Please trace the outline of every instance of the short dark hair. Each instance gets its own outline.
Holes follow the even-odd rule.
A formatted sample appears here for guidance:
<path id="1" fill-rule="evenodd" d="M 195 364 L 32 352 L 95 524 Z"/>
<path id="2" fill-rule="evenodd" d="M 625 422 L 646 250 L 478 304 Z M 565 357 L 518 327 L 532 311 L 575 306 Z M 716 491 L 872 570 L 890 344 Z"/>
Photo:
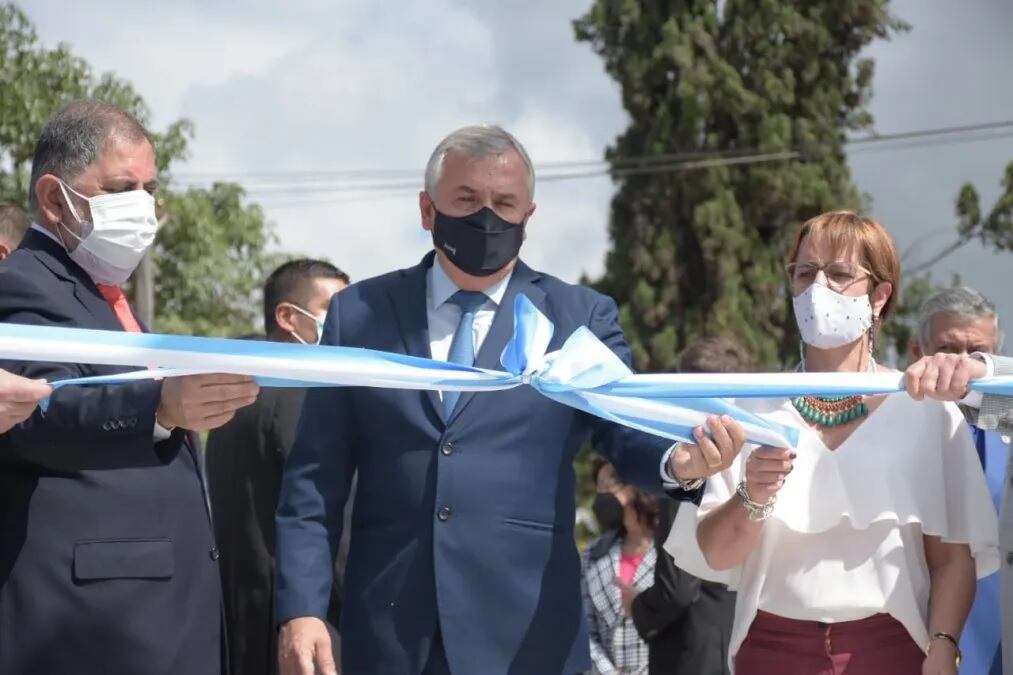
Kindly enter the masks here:
<path id="1" fill-rule="evenodd" d="M 699 338 L 691 343 L 680 355 L 677 366 L 680 373 L 725 373 L 748 372 L 755 369 L 752 357 L 746 349 L 735 339 L 725 336 Z"/>
<path id="2" fill-rule="evenodd" d="M 291 303 L 302 306 L 306 304 L 312 292 L 312 282 L 318 279 L 336 279 L 348 284 L 350 280 L 347 274 L 327 261 L 305 258 L 288 261 L 274 270 L 265 282 L 263 296 L 264 304 L 263 308 L 265 332 L 269 335 L 278 329 L 275 317 L 275 309 L 281 303 Z"/>
<path id="3" fill-rule="evenodd" d="M 0 241 L 8 244 L 12 250 L 19 245 L 25 234 L 30 226 L 30 220 L 26 212 L 19 206 L 12 204 L 2 204 L 0 207 Z"/>
<path id="4" fill-rule="evenodd" d="M 37 208 L 35 189 L 38 179 L 47 174 L 57 175 L 67 182 L 71 181 L 93 164 L 107 139 L 114 135 L 136 142 L 146 140 L 151 143 L 151 136 L 139 121 L 128 112 L 110 104 L 91 99 L 83 99 L 69 103 L 45 123 L 36 143 L 29 187 L 29 206 L 34 214 Z"/>

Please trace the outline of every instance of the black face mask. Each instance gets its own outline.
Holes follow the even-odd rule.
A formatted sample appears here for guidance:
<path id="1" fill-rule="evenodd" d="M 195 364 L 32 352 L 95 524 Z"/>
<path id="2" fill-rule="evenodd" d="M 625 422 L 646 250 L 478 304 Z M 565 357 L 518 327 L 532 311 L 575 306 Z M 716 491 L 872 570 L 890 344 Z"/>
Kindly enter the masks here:
<path id="1" fill-rule="evenodd" d="M 615 495 L 611 493 L 598 493 L 593 502 L 592 509 L 596 519 L 602 532 L 614 531 L 619 530 L 623 522 L 624 508 Z"/>
<path id="2" fill-rule="evenodd" d="M 465 217 L 451 217 L 436 210 L 433 237 L 436 248 L 444 252 L 452 263 L 462 271 L 473 276 L 489 276 L 501 270 L 518 255 L 524 236 L 524 223 L 512 223 L 503 219 L 487 206 Z"/>

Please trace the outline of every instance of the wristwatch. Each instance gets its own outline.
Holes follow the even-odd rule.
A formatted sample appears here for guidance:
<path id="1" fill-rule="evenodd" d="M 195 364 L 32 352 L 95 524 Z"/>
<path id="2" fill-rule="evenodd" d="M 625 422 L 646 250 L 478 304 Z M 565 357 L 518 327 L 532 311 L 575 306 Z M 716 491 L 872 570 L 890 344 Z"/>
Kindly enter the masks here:
<path id="1" fill-rule="evenodd" d="M 687 492 L 699 489 L 705 482 L 705 478 L 684 479 L 678 476 L 671 468 L 669 460 L 669 465 L 665 467 L 665 472 L 671 480 L 680 489 Z M 673 450 L 677 448 L 682 442 L 678 442 L 673 446 Z"/>

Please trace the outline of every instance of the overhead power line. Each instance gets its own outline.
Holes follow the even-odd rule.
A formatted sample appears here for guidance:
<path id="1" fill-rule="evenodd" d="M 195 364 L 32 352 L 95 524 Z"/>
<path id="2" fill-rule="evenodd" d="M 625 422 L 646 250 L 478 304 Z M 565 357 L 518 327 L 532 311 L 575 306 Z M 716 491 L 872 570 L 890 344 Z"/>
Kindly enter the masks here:
<path id="1" fill-rule="evenodd" d="M 421 189 L 422 170 L 382 169 L 261 172 L 224 174 L 192 173 L 173 176 L 174 182 L 186 186 L 205 186 L 216 181 L 241 181 L 249 195 L 266 206 L 279 207 L 376 199 Z M 686 152 L 657 155 L 613 158 L 609 160 L 578 160 L 537 164 L 535 170 L 539 183 L 584 179 L 604 176 L 621 177 L 677 172 L 722 166 L 732 166 L 798 160 L 824 149 L 835 148 L 836 144 L 827 143 L 778 151 L 764 151 L 754 148 Z M 870 152 L 893 151 L 1013 138 L 1013 119 L 979 124 L 952 126 L 851 138 L 844 141 L 850 155 Z M 313 193 L 319 198 L 276 201 L 275 197 L 285 197 L 301 193 Z"/>

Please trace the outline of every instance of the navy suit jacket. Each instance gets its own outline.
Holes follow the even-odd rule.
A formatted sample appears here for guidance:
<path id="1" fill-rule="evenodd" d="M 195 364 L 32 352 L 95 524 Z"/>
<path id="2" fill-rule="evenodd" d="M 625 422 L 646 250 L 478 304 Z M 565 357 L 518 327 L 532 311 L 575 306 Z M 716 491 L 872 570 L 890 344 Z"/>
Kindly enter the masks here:
<path id="1" fill-rule="evenodd" d="M 574 540 L 575 506 L 574 456 L 589 437 L 625 479 L 656 492 L 661 491 L 660 460 L 670 441 L 619 427 L 542 397 L 529 386 L 504 392 L 463 393 L 449 421 L 435 392 L 374 388 L 327 388 L 308 391 L 297 438 L 286 465 L 277 517 L 278 543 L 277 619 L 326 615 L 333 561 L 341 534 L 342 514 L 352 476 L 358 470 L 341 626 L 343 673 L 420 673 L 438 628 L 452 672 L 531 675 L 580 672 L 590 667 L 588 639 L 581 603 L 579 559 Z M 430 357 L 425 290 L 432 252 L 420 265 L 352 285 L 331 300 L 323 342 Z M 578 326 L 587 326 L 627 363 L 631 355 L 618 323 L 615 301 L 586 288 L 570 285 L 518 263 L 475 365 L 500 369 L 499 356 L 512 333 L 514 297 L 523 292 L 556 326 L 550 350 L 557 349 Z"/>
<path id="2" fill-rule="evenodd" d="M 68 387 L 54 391 L 47 413 L 39 412 L 0 438 L 0 673 L 28 675 L 53 673 L 170 675 L 178 673 L 216 675 L 220 672 L 220 585 L 209 517 L 196 451 L 180 428 L 166 441 L 154 443 L 153 430 L 162 383 L 147 381 L 112 386 Z M 61 245 L 36 231 L 29 231 L 21 247 L 0 265 L 0 322 L 122 330 L 115 315 L 86 274 L 68 258 Z M 7 362 L 0 367 L 31 378 L 58 379 L 116 373 L 128 369 L 65 363 Z"/>

